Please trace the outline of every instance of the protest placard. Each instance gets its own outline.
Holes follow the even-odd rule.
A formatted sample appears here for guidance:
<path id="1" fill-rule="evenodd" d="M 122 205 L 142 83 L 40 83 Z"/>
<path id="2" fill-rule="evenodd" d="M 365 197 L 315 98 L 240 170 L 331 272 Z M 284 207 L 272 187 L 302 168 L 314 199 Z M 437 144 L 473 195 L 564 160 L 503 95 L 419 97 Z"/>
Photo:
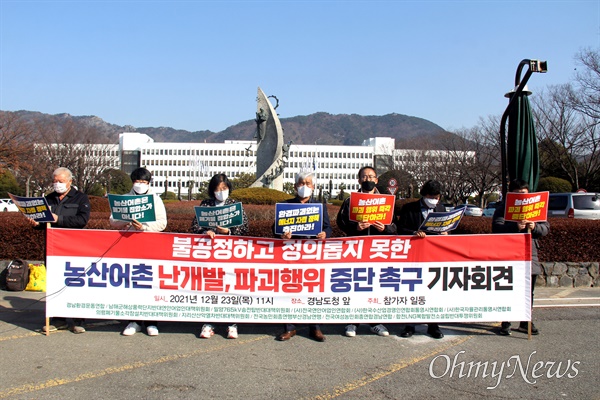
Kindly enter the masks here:
<path id="1" fill-rule="evenodd" d="M 108 194 L 109 203 L 113 219 L 128 221 L 135 220 L 139 222 L 151 222 L 156 221 L 154 202 L 154 194 L 142 195 L 122 195 Z"/>
<path id="2" fill-rule="evenodd" d="M 430 212 L 427 216 L 422 224 L 418 229 L 425 232 L 436 233 L 448 232 L 457 228 L 465 212 L 465 208 L 458 209 L 460 210 L 445 212 Z"/>
<path id="3" fill-rule="evenodd" d="M 319 203 L 277 203 L 275 214 L 275 233 L 280 235 L 287 232 L 292 232 L 293 235 L 314 236 L 322 232 L 323 221 L 323 205 Z"/>
<path id="4" fill-rule="evenodd" d="M 25 216 L 34 220 L 40 223 L 49 222 L 54 222 L 54 218 L 50 207 L 45 197 L 26 197 L 18 196 L 8 193 L 9 196 L 17 206 L 20 212 L 24 214 Z"/>
<path id="5" fill-rule="evenodd" d="M 380 222 L 385 225 L 391 224 L 393 219 L 395 196 L 386 194 L 374 194 L 368 193 L 352 192 L 350 196 L 350 213 L 349 220 L 356 222 Z"/>
<path id="6" fill-rule="evenodd" d="M 221 206 L 195 206 L 194 208 L 199 227 L 213 228 L 218 226 L 224 228 L 230 228 L 243 225 L 243 212 L 242 203 L 238 202 Z"/>
<path id="7" fill-rule="evenodd" d="M 548 205 L 549 192 L 545 191 L 546 192 L 524 193 L 514 193 L 510 192 L 506 194 L 505 213 L 505 221 L 519 221 L 526 220 L 534 222 L 547 221 Z"/>

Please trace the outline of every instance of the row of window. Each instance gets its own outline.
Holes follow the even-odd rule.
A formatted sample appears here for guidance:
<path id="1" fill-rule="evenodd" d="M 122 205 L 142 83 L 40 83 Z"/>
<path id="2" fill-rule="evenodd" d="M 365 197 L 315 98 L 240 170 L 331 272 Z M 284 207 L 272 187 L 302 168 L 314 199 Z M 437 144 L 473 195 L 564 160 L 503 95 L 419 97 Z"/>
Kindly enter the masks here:
<path id="1" fill-rule="evenodd" d="M 150 186 L 164 188 L 166 180 L 167 187 L 171 188 L 186 187 L 192 182 L 194 187 L 198 187 L 198 182 L 209 180 L 211 176 L 200 176 L 189 171 L 156 171 L 152 173 L 155 177 Z M 338 191 L 343 183 L 339 182 L 335 182 L 332 180 L 344 180 L 353 178 L 349 176 L 354 174 L 346 174 L 334 173 L 332 174 L 318 174 L 317 186 L 323 186 L 327 191 L 329 188 L 329 181 L 332 181 L 333 190 Z M 358 183 L 353 184 L 344 184 L 345 191 L 355 191 L 359 189 Z M 295 173 L 284 172 L 283 179 L 294 182 L 295 177 Z M 230 178 L 235 178 L 238 174 L 233 171 L 225 171 L 220 171 L 226 174 Z"/>
<path id="2" fill-rule="evenodd" d="M 248 156 L 256 157 L 256 152 L 250 149 L 240 150 L 209 149 L 157 149 L 151 148 L 149 149 L 143 149 L 141 154 L 152 156 L 213 156 L 222 157 L 226 156 L 230 157 L 235 156 L 239 157 Z"/>
<path id="3" fill-rule="evenodd" d="M 201 163 L 191 162 L 188 160 L 176 160 L 172 159 L 164 160 L 149 159 L 147 160 L 143 160 L 142 164 L 146 165 L 150 168 L 160 166 L 177 166 L 188 167 L 192 169 L 202 169 L 212 167 L 223 167 L 246 168 L 254 166 L 255 162 L 252 160 L 248 159 L 240 161 L 238 160 L 207 160 Z M 366 164 L 363 163 L 353 162 L 348 163 L 332 162 L 327 161 L 317 162 L 313 164 L 305 162 L 295 161 L 291 161 L 287 163 L 286 167 L 295 169 L 312 168 L 316 167 L 317 170 L 328 169 L 344 169 L 357 170 Z"/>
<path id="4" fill-rule="evenodd" d="M 203 156 L 226 157 L 256 157 L 256 152 L 250 149 L 241 150 L 211 149 L 165 149 L 151 148 L 142 150 L 142 155 L 155 156 Z M 288 157 L 301 158 L 316 158 L 339 159 L 368 159 L 372 158 L 371 152 L 354 152 L 332 151 L 291 151 Z"/>
<path id="5" fill-rule="evenodd" d="M 149 160 L 145 160 L 141 163 L 146 165 L 150 168 L 156 166 L 179 166 L 188 167 L 192 169 L 202 169 L 210 166 L 223 167 L 249 167 L 255 165 L 255 162 L 248 159 L 248 160 L 239 161 L 233 160 L 218 160 L 202 162 L 196 162 L 188 160 L 175 160 L 171 159 L 165 160 L 155 160 L 151 159 Z"/>
<path id="6" fill-rule="evenodd" d="M 372 153 L 342 152 L 314 151 L 291 151 L 289 155 L 292 158 L 318 158 L 316 159 L 325 158 L 330 159 L 334 158 L 349 159 L 372 159 Z"/>
<path id="7" fill-rule="evenodd" d="M 156 179 L 151 182 L 151 186 L 159 188 L 164 188 L 166 183 L 168 188 L 175 188 L 179 189 L 181 187 L 183 192 L 187 194 L 187 188 L 191 186 L 195 188 L 199 187 L 199 181 L 195 180 L 185 180 L 179 179 L 175 180 L 163 179 Z M 344 185 L 345 192 L 356 191 L 360 188 L 358 184 L 353 184 L 351 185 Z M 342 184 L 340 183 L 332 183 L 332 189 L 334 193 L 340 191 Z M 317 189 L 329 190 L 329 184 L 327 183 L 322 185 L 320 184 L 317 185 Z M 206 180 L 210 179 L 207 176 Z"/>
<path id="8" fill-rule="evenodd" d="M 116 150 L 96 150 L 88 151 L 86 155 L 90 155 L 94 157 L 118 157 L 119 153 L 118 149 Z"/>

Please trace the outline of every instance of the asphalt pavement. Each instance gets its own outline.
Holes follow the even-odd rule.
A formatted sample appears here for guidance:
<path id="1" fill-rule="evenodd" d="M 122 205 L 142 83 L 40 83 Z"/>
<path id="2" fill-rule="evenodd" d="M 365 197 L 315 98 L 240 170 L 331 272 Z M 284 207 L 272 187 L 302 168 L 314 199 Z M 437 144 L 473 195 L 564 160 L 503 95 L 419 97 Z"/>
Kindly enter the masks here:
<path id="1" fill-rule="evenodd" d="M 161 323 L 159 337 L 150 337 L 143 333 L 128 337 L 120 336 L 126 321 L 91 320 L 86 323 L 87 332 L 79 335 L 60 330 L 45 337 L 39 331 L 44 322 L 44 293 L 0 291 L 0 399 L 67 399 L 71 398 L 136 399 L 403 399 L 504 399 L 600 399 L 599 378 L 598 332 L 600 327 L 600 288 L 536 288 L 533 316 L 541 334 L 528 341 L 527 334 L 515 331 L 508 337 L 497 335 L 499 323 L 441 324 L 445 338 L 436 341 L 425 334 L 426 325 L 417 325 L 417 334 L 409 339 L 399 337 L 402 326 L 398 324 L 387 325 L 391 336 L 381 338 L 370 332 L 368 325 L 361 325 L 355 338 L 344 337 L 344 325 L 325 325 L 326 343 L 311 341 L 305 325 L 288 343 L 274 340 L 281 329 L 280 325 L 256 324 L 239 324 L 240 337 L 236 340 L 226 339 L 226 325 L 217 325 L 216 335 L 209 339 L 198 339 L 201 323 Z"/>

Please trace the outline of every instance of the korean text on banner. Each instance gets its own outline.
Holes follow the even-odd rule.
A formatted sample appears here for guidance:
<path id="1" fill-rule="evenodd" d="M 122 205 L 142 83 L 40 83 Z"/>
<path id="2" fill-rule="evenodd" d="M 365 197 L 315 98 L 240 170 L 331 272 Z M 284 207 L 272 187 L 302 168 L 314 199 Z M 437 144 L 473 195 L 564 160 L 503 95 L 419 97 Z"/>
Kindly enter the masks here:
<path id="1" fill-rule="evenodd" d="M 117 231 L 49 229 L 47 239 L 47 315 L 79 318 L 235 322 L 321 322 L 325 323 L 374 322 L 448 322 L 529 320 L 531 315 L 530 283 L 531 243 L 528 236 L 520 234 L 432 236 L 423 241 L 407 236 L 380 236 L 318 240 L 289 240 L 228 236 L 209 237 L 204 235 L 144 232 L 132 235 Z"/>

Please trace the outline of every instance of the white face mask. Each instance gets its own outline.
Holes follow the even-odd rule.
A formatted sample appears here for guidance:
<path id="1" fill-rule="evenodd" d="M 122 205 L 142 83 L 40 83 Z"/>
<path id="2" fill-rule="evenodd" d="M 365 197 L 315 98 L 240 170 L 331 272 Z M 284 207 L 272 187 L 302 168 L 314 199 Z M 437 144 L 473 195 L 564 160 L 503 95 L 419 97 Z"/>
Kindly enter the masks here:
<path id="1" fill-rule="evenodd" d="M 312 189 L 309 187 L 305 185 L 304 185 L 297 188 L 298 196 L 301 198 L 305 198 L 310 197 L 312 193 Z"/>
<path id="2" fill-rule="evenodd" d="M 149 188 L 149 184 L 141 183 L 134 183 L 133 186 L 133 190 L 138 194 L 144 194 L 148 192 Z"/>
<path id="3" fill-rule="evenodd" d="M 53 185 L 53 187 L 54 191 L 60 194 L 63 194 L 67 192 L 67 187 L 66 183 L 56 182 Z"/>
<path id="4" fill-rule="evenodd" d="M 432 209 L 435 208 L 439 201 L 438 199 L 432 199 L 424 197 L 423 199 L 425 204 L 427 207 Z"/>
<path id="5" fill-rule="evenodd" d="M 227 199 L 229 194 L 229 190 L 224 190 L 222 191 L 214 192 L 215 197 L 218 201 L 223 202 Z"/>

